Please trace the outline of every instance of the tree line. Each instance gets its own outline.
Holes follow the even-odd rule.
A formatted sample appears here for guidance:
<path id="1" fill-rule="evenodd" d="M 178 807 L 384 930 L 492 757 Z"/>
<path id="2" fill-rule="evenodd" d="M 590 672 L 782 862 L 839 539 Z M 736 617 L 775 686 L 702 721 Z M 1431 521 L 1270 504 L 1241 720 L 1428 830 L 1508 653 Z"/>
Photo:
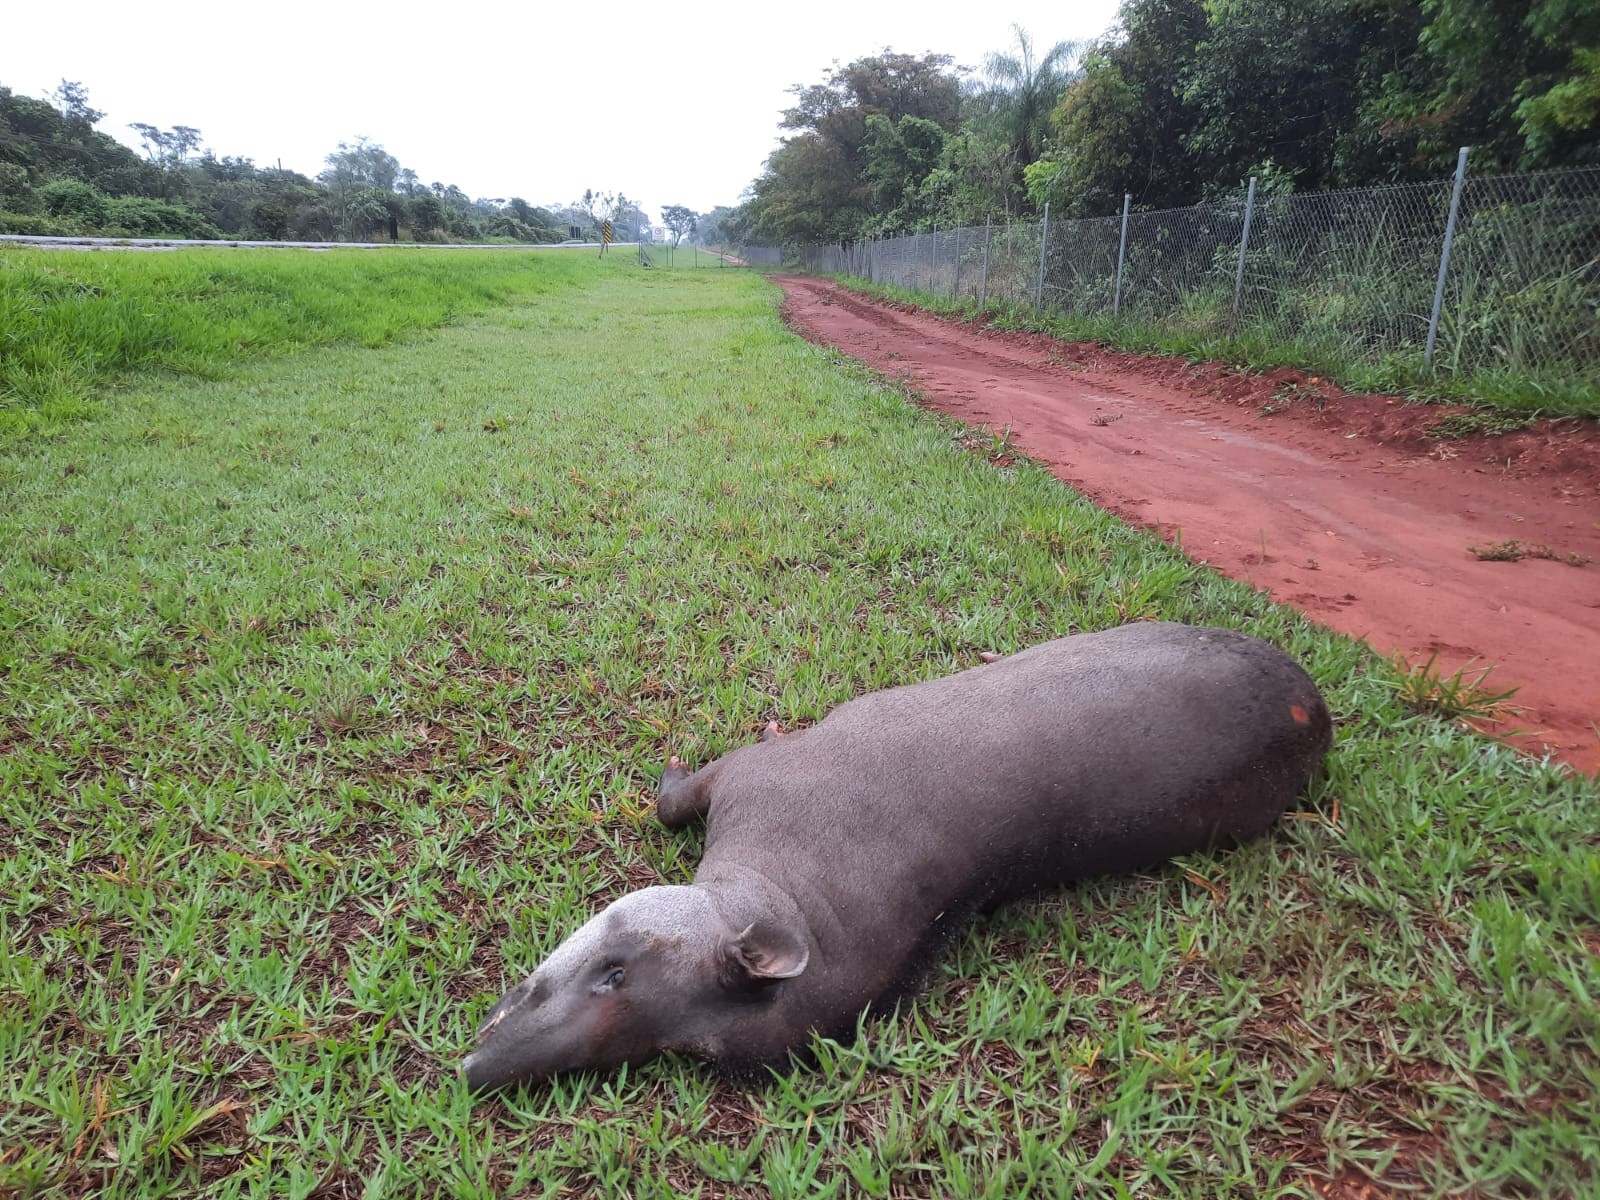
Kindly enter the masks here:
<path id="1" fill-rule="evenodd" d="M 1472 145 L 1478 173 L 1600 163 L 1600 0 L 1125 0 L 1114 28 L 1092 43 L 1039 46 L 1019 28 L 1014 45 L 970 71 L 942 54 L 906 55 L 887 49 L 830 71 L 820 83 L 798 86 L 780 124 L 785 133 L 743 205 L 720 218 L 742 240 L 788 244 L 826 243 L 1035 214 L 1048 202 L 1053 213 L 1071 217 L 1111 214 L 1129 193 L 1138 209 L 1183 207 L 1236 191 L 1251 174 L 1274 190 L 1318 190 L 1440 178 L 1452 172 L 1458 146 Z"/>
<path id="2" fill-rule="evenodd" d="M 140 136 L 142 154 L 95 128 L 105 114 L 92 108 L 84 85 L 65 80 L 46 99 L 20 95 L 0 84 L 0 233 L 329 241 L 510 241 L 553 244 L 570 238 L 575 226 L 581 236 L 595 237 L 602 220 L 611 219 L 618 240 L 635 240 L 650 224 L 641 206 L 624 195 L 591 191 L 572 203 L 539 206 L 520 198 L 471 198 L 453 184 L 428 183 L 367 137 L 339 144 L 315 178 L 277 166 L 259 167 L 250 158 L 221 156 L 202 146 L 202 132 L 190 126 L 129 125 Z"/>

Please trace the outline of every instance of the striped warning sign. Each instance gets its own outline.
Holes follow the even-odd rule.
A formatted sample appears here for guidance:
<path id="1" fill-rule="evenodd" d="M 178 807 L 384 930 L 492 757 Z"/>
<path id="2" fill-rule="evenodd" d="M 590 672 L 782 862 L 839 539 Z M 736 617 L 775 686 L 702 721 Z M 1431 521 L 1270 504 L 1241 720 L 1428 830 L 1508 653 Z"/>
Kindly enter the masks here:
<path id="1" fill-rule="evenodd" d="M 602 240 L 604 245 L 610 245 L 613 239 L 613 226 L 611 221 L 608 219 L 602 222 Z"/>

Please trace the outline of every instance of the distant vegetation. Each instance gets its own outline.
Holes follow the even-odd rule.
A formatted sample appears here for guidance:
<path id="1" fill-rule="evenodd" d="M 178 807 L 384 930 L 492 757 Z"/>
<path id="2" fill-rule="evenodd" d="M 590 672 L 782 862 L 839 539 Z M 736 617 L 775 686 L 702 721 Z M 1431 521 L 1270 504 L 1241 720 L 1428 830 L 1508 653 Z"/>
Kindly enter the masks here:
<path id="1" fill-rule="evenodd" d="M 568 238 L 574 225 L 587 235 L 609 216 L 622 240 L 631 240 L 650 222 L 639 206 L 624 196 L 608 195 L 602 212 L 595 192 L 567 205 L 535 206 L 520 198 L 471 199 L 455 184 L 425 183 L 379 144 L 364 138 L 337 146 L 316 179 L 279 167 L 258 167 L 250 158 L 218 156 L 202 144 L 200 130 L 182 124 L 169 129 L 133 122 L 143 144 L 143 156 L 94 127 L 105 115 L 91 107 L 83 84 L 65 80 L 47 100 L 24 96 L 0 85 L 0 233 L 334 241 L 402 240 L 419 242 L 490 241 L 553 243 Z"/>
<path id="2" fill-rule="evenodd" d="M 1038 47 L 1019 29 L 1015 45 L 971 72 L 946 55 L 881 53 L 837 67 L 821 83 L 793 88 L 797 102 L 783 115 L 784 142 L 769 159 L 747 205 L 724 219 L 754 242 L 824 243 L 1034 214 L 1048 201 L 1055 216 L 1109 215 L 1129 192 L 1137 209 L 1178 208 L 1234 192 L 1253 174 L 1277 194 L 1448 177 L 1459 145 L 1472 145 L 1476 173 L 1600 163 L 1600 0 L 1125 0 L 1115 27 L 1093 43 Z"/>

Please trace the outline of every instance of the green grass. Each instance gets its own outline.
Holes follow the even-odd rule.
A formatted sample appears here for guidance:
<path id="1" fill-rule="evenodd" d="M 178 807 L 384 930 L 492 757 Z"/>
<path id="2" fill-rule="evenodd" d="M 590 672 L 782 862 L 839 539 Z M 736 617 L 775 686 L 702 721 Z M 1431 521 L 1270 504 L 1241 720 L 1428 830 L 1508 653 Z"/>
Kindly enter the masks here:
<path id="1" fill-rule="evenodd" d="M 1324 336 L 1289 338 L 1245 325 L 1232 334 L 1217 329 L 1212 315 L 1194 324 L 1157 322 L 1142 317 L 1085 316 L 1053 310 L 1042 313 L 1027 304 L 995 301 L 980 307 L 972 297 L 954 298 L 900 286 L 871 284 L 854 277 L 835 276 L 837 281 L 867 295 L 886 298 L 969 320 L 986 314 L 996 327 L 1043 332 L 1066 340 L 1093 341 L 1124 351 L 1178 355 L 1194 360 L 1220 360 L 1253 370 L 1291 367 L 1322 375 L 1353 391 L 1401 394 L 1421 399 L 1471 404 L 1505 415 L 1506 428 L 1515 428 L 1540 416 L 1600 418 L 1600 385 L 1579 373 L 1512 369 L 1426 372 L 1419 353 L 1392 352 L 1375 361 L 1352 339 L 1344 347 Z"/>
<path id="2" fill-rule="evenodd" d="M 136 380 L 97 415 L 0 451 L 0 1190 L 27 1196 L 939 1195 L 1307 1196 L 1313 1174 L 1373 1174 L 1436 1196 L 1475 1185 L 1483 1195 L 1592 1192 L 1600 1111 L 1600 872 L 1595 785 L 1408 710 L 1389 665 L 1098 511 L 1029 462 L 1002 470 L 888 385 L 782 329 L 772 288 L 745 271 L 641 271 L 621 257 L 575 264 L 559 287 L 375 350 L 347 344 L 228 368 L 213 380 Z M 913 1007 L 760 1089 L 736 1089 L 673 1057 L 615 1077 L 579 1077 L 475 1107 L 452 1073 L 487 1005 L 598 904 L 637 885 L 691 875 L 699 840 L 658 829 L 646 810 L 668 751 L 698 763 L 750 739 L 766 720 L 812 721 L 855 692 L 945 672 L 1054 635 L 1153 616 L 1238 625 L 1285 645 L 1319 678 L 1339 722 L 1328 776 L 1268 841 L 1143 875 L 1097 882 L 1009 910 L 963 938 Z M 164 270 L 50 255 L 65 270 Z"/>
<path id="3" fill-rule="evenodd" d="M 169 252 L 69 252 L 0 245 L 0 444 L 96 410 L 110 386 L 152 371 L 219 379 L 242 361 L 344 342 L 375 348 L 413 330 L 436 326 L 515 298 L 562 288 L 580 268 L 582 254 L 548 250 L 476 252 L 428 249 L 402 252 L 191 249 Z"/>

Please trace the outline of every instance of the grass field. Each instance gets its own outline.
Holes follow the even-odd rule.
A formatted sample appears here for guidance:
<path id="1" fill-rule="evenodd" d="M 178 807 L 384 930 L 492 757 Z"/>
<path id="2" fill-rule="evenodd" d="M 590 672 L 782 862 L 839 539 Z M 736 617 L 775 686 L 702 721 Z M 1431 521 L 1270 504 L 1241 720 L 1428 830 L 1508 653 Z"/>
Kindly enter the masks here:
<path id="1" fill-rule="evenodd" d="M 30 247 L 0 246 L 0 444 L 94 411 L 107 386 L 151 371 L 218 379 L 241 361 L 340 342 L 376 347 L 415 329 L 430 327 L 525 296 L 565 287 L 582 264 L 582 253 L 425 250 L 323 254 L 278 250 L 197 249 L 178 252 L 43 252 Z"/>
<path id="2" fill-rule="evenodd" d="M 1096 510 L 1029 462 L 998 468 L 984 446 L 877 379 L 783 330 L 770 286 L 748 271 L 649 270 L 619 256 L 528 259 L 520 278 L 443 327 L 402 317 L 433 285 L 396 275 L 342 286 L 348 305 L 387 333 L 251 362 L 218 350 L 212 379 L 124 371 L 89 397 L 93 418 L 36 428 L 0 453 L 0 1193 L 60 1196 L 1222 1196 L 1309 1195 L 1317 1179 L 1382 1177 L 1426 1194 L 1592 1195 L 1600 1158 L 1600 857 L 1596 786 L 1408 710 L 1383 663 Z M 697 764 L 750 739 L 767 719 L 802 725 L 858 691 L 937 675 L 1054 635 L 1155 616 L 1244 627 L 1286 646 L 1318 677 L 1339 723 L 1328 774 L 1270 840 L 1136 877 L 1101 881 L 1009 910 L 961 940 L 914 1007 L 849 1044 L 818 1043 L 818 1063 L 745 1089 L 672 1057 L 613 1078 L 574 1078 L 475 1107 L 453 1074 L 482 1012 L 587 913 L 629 888 L 691 875 L 699 839 L 665 833 L 649 817 L 655 779 L 669 751 Z M 217 271 L 212 253 L 141 258 L 38 254 L 29 278 L 71 277 L 114 301 L 160 272 Z M 377 260 L 330 253 L 328 271 Z"/>

